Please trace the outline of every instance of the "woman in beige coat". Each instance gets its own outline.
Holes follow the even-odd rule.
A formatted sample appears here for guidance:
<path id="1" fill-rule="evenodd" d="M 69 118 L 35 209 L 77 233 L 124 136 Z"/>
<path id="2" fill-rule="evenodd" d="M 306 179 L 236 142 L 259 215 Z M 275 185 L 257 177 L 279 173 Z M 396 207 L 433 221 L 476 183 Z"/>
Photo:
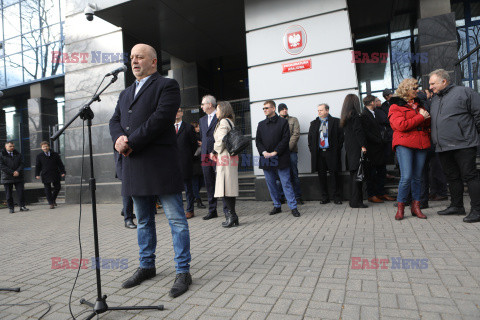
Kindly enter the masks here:
<path id="1" fill-rule="evenodd" d="M 216 114 L 218 121 L 213 135 L 215 140 L 214 149 L 210 156 L 213 161 L 216 161 L 216 180 L 214 197 L 219 198 L 224 198 L 228 211 L 225 215 L 227 220 L 221 226 L 228 228 L 239 224 L 235 209 L 235 200 L 239 193 L 238 180 L 238 156 L 231 156 L 227 150 L 223 139 L 234 126 L 234 121 L 235 117 L 232 107 L 229 102 L 220 102 L 216 109 Z"/>

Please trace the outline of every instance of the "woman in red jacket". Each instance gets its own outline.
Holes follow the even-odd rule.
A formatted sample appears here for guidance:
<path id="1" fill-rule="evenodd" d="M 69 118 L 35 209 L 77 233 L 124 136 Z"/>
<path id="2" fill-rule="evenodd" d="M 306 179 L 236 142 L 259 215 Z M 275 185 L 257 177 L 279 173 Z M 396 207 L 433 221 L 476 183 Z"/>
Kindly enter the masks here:
<path id="1" fill-rule="evenodd" d="M 424 164 L 426 159 L 427 153 L 426 149 L 430 148 L 430 140 L 429 136 L 430 126 L 430 114 L 421 106 L 417 97 L 418 85 L 417 80 L 410 78 L 404 80 L 400 83 L 396 92 L 395 96 L 390 99 L 391 106 L 388 115 L 391 126 L 394 132 L 393 137 L 392 146 L 396 153 L 400 168 L 401 178 L 398 187 L 398 194 L 397 198 L 398 204 L 397 213 L 395 217 L 396 220 L 401 220 L 404 216 L 405 203 L 411 190 L 412 196 L 411 211 L 414 216 L 423 219 L 428 218 L 420 211 L 421 177 Z"/>

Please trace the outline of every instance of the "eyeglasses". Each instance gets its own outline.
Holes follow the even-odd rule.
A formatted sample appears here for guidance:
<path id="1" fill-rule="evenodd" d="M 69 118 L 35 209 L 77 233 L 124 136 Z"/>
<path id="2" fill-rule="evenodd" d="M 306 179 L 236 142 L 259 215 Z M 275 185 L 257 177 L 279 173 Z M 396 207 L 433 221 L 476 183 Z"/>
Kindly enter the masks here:
<path id="1" fill-rule="evenodd" d="M 263 110 L 266 110 L 270 108 L 271 107 L 263 107 Z"/>
<path id="2" fill-rule="evenodd" d="M 415 87 L 411 89 L 417 91 L 419 88 L 420 87 Z"/>

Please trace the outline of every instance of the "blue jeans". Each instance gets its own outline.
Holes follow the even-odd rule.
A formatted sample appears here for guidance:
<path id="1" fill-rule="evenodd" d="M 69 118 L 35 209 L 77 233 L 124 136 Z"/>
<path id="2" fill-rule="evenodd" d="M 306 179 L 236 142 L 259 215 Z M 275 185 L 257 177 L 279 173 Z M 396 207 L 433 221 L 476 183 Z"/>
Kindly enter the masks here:
<path id="1" fill-rule="evenodd" d="M 279 208 L 281 207 L 280 196 L 281 195 L 280 190 L 275 181 L 279 178 L 281 182 L 283 191 L 286 197 L 288 205 L 292 210 L 297 208 L 297 204 L 295 196 L 290 178 L 290 168 L 283 169 L 264 169 L 265 179 L 272 199 L 274 204 L 274 207 Z"/>
<path id="2" fill-rule="evenodd" d="M 411 190 L 412 196 L 412 200 L 416 201 L 420 201 L 421 193 L 421 187 L 422 173 L 428 150 L 414 149 L 402 146 L 396 146 L 396 152 L 398 161 L 400 168 L 401 177 L 399 182 L 397 200 L 399 202 L 406 203 Z"/>
<path id="3" fill-rule="evenodd" d="M 188 224 L 183 208 L 182 197 L 181 193 L 174 194 L 162 195 L 158 196 L 162 204 L 166 216 L 170 225 L 175 255 L 174 259 L 175 263 L 176 273 L 185 273 L 189 272 L 191 258 L 190 251 L 190 240 Z M 137 236 L 139 248 L 139 259 L 141 268 L 155 268 L 155 252 L 157 243 L 155 221 L 155 196 L 132 196 L 134 204 L 135 213 L 137 217 Z"/>
<path id="4" fill-rule="evenodd" d="M 290 152 L 290 172 L 292 185 L 296 199 L 298 199 L 302 197 L 300 185 L 300 181 L 298 175 L 298 153 L 294 152 Z M 281 182 L 277 178 L 276 182 L 279 188 L 280 188 Z M 283 190 L 281 188 L 280 191 L 280 196 L 284 196 Z"/>

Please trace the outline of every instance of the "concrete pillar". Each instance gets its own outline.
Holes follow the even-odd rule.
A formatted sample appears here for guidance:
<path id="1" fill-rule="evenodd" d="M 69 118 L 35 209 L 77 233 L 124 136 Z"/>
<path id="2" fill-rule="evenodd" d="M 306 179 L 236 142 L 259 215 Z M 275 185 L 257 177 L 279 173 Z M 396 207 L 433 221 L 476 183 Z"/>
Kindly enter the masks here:
<path id="1" fill-rule="evenodd" d="M 428 83 L 428 75 L 431 71 L 441 68 L 447 70 L 451 75 L 454 80 L 455 76 L 455 69 L 454 65 L 458 60 L 457 42 L 458 43 L 456 33 L 455 14 L 451 11 L 450 0 L 420 0 L 419 5 L 420 18 L 418 21 L 418 36 L 419 52 L 428 58 L 420 62 L 420 74 L 425 88 Z M 456 75 L 460 76 L 459 71 Z"/>

